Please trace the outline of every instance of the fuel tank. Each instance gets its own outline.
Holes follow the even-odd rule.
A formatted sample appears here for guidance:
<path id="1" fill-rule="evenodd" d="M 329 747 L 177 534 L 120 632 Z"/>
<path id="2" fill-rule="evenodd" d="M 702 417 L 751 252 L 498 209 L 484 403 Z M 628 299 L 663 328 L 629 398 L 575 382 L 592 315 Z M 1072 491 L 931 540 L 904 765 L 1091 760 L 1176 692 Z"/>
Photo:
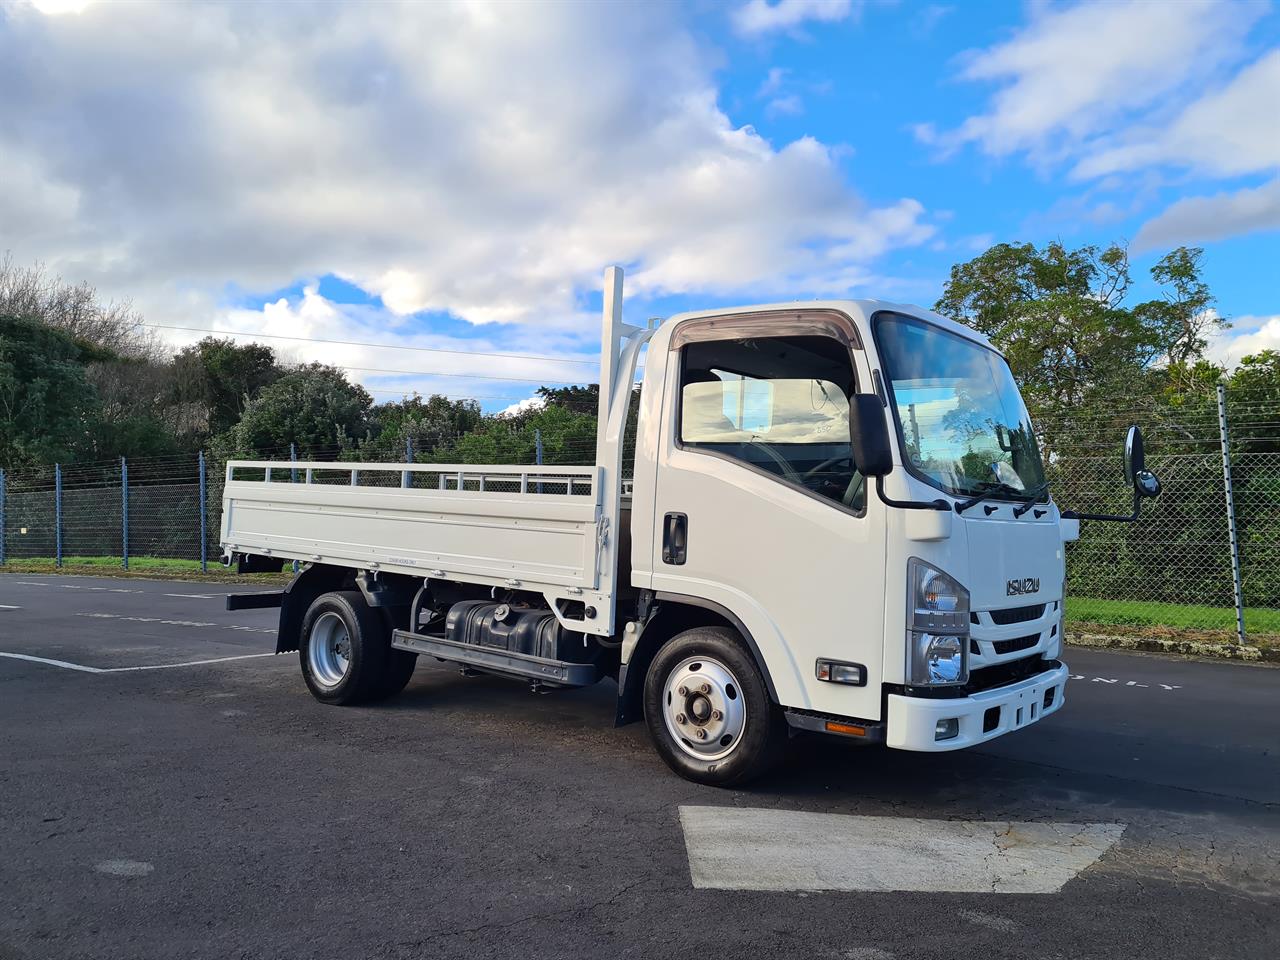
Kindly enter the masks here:
<path id="1" fill-rule="evenodd" d="M 546 609 L 518 607 L 486 600 L 466 600 L 453 604 L 448 610 L 445 627 L 447 638 L 455 642 L 492 647 L 525 655 L 575 663 L 592 662 L 599 653 L 599 647 L 582 633 L 565 630 L 552 612 Z"/>

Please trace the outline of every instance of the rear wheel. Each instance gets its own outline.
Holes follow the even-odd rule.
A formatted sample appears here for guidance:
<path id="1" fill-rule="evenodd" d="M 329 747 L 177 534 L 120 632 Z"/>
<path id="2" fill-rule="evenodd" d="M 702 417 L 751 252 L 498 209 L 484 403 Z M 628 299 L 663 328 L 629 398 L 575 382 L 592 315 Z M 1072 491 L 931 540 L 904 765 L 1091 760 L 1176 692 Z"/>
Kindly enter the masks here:
<path id="1" fill-rule="evenodd" d="M 392 649 L 387 624 L 367 605 L 360 591 L 334 591 L 320 596 L 312 603 L 303 620 L 299 649 L 300 664 L 305 682 L 315 698 L 328 704 L 347 705 L 378 699 L 398 693 L 409 681 L 417 656 Z"/>
<path id="2" fill-rule="evenodd" d="M 415 669 L 418 655 L 413 652 L 390 648 L 382 678 L 374 697 L 376 699 L 390 698 L 400 693 L 409 682 Z"/>
<path id="3" fill-rule="evenodd" d="M 762 775 L 779 760 L 786 737 L 785 721 L 771 700 L 761 674 L 739 635 L 724 627 L 698 627 L 676 636 L 657 652 L 646 677 L 644 699 L 646 723 L 658 753 L 674 771 L 693 782 L 721 786 L 738 785 Z"/>

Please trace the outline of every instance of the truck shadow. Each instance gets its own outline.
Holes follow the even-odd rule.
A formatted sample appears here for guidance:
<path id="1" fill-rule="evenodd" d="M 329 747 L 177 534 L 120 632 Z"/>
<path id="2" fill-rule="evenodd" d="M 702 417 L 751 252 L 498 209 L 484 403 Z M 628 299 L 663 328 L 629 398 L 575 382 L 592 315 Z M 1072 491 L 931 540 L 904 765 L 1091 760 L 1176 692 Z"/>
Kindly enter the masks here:
<path id="1" fill-rule="evenodd" d="M 755 783 L 729 791 L 687 784 L 666 771 L 653 752 L 643 723 L 613 728 L 616 688 L 612 683 L 536 696 L 509 680 L 489 676 L 461 677 L 455 667 L 423 662 L 403 695 L 365 709 L 408 714 L 418 713 L 481 728 L 492 722 L 519 741 L 517 747 L 536 754 L 554 740 L 563 749 L 584 751 L 583 764 L 607 759 L 615 764 L 635 765 L 638 777 L 661 770 L 683 802 L 722 803 L 731 796 L 760 805 L 900 816 L 1003 819 L 1124 819 L 1136 810 L 1192 813 L 1241 812 L 1243 801 L 1112 772 L 1123 746 L 1116 745 L 1107 765 L 1070 745 L 1051 717 L 1042 726 L 1012 734 L 990 745 L 940 754 L 910 753 L 807 733 L 788 742 L 786 757 L 778 769 Z M 1194 766 L 1196 757 L 1186 756 L 1185 763 Z"/>
<path id="2" fill-rule="evenodd" d="M 1237 799 L 1088 768 L 1090 758 L 1063 756 L 1059 740 L 1046 728 L 1009 735 L 1019 739 L 1016 744 L 992 746 L 938 754 L 916 753 L 863 746 L 814 735 L 798 737 L 791 742 L 787 759 L 776 773 L 743 791 L 755 797 L 822 810 L 823 804 L 836 805 L 850 797 L 858 797 L 859 812 L 948 818 L 1025 819 L 1087 818 L 1098 820 L 1125 820 L 1136 811 L 1199 814 L 1218 812 L 1246 815 L 1255 806 Z"/>

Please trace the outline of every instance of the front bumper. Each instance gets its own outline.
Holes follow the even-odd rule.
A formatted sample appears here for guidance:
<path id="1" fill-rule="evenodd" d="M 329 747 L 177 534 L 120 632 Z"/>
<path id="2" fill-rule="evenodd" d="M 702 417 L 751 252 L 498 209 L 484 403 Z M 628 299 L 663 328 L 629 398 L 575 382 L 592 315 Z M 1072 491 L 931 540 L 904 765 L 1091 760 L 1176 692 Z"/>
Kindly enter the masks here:
<path id="1" fill-rule="evenodd" d="M 910 697 L 894 694 L 888 695 L 886 745 L 893 748 L 917 751 L 940 752 L 972 746 L 1035 723 L 1058 710 L 1064 701 L 1068 670 L 1064 664 L 1020 681 L 959 698 L 934 699 Z M 942 742 L 934 739 L 938 721 L 951 718 L 959 719 L 959 734 Z"/>

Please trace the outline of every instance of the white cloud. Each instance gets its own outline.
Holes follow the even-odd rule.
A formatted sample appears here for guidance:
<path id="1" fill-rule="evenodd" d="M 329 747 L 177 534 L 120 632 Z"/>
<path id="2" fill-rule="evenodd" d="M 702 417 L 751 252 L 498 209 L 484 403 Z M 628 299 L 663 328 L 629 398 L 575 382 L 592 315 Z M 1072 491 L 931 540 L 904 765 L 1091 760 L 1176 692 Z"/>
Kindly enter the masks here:
<path id="1" fill-rule="evenodd" d="M 1212 335 L 1206 351 L 1206 356 L 1212 362 L 1231 368 L 1237 367 L 1243 357 L 1260 353 L 1265 349 L 1280 351 L 1280 315 L 1267 316 L 1246 316 L 1233 320 L 1231 328 Z"/>
<path id="2" fill-rule="evenodd" d="M 1116 134 L 1110 142 L 1080 160 L 1072 173 L 1078 178 L 1095 177 L 1160 164 L 1188 168 L 1210 175 L 1230 176 L 1280 168 L 1280 121 L 1275 120 L 1280 94 L 1280 49 L 1276 49 L 1245 68 L 1226 85 L 1194 101 L 1170 123 L 1159 127 L 1141 127 Z"/>
<path id="3" fill-rule="evenodd" d="M 699 292 L 795 296 L 836 289 L 867 273 L 867 261 L 894 247 L 920 243 L 933 232 L 919 203 L 906 198 L 870 208 L 845 179 L 833 150 L 811 138 L 776 146 L 721 112 L 707 59 L 668 5 L 464 4 L 176 5 L 92 4 L 77 17 L 12 17 L 0 33 L 0 151 L 6 158 L 0 193 L 1 244 L 22 260 L 41 259 L 68 278 L 91 280 L 109 295 L 131 295 L 154 321 L 211 323 L 222 289 L 277 290 L 304 278 L 334 273 L 383 298 L 381 339 L 406 334 L 398 314 L 445 310 L 475 323 L 511 323 L 590 335 L 580 304 L 609 261 L 628 265 L 628 293 Z M 283 323 L 262 313 L 256 323 Z"/>
<path id="4" fill-rule="evenodd" d="M 31 0 L 31 5 L 40 12 L 52 16 L 67 14 L 77 14 L 83 12 L 93 0 Z"/>
<path id="5" fill-rule="evenodd" d="M 318 362 L 340 367 L 382 401 L 411 392 L 476 398 L 489 405 L 523 398 L 538 385 L 592 381 L 598 376 L 598 344 L 583 341 L 569 332 L 567 324 L 538 327 L 527 325 L 482 327 L 483 336 L 462 338 L 401 330 L 388 334 L 396 319 L 380 307 L 334 303 L 321 295 L 314 286 L 307 286 L 300 297 L 277 299 L 258 308 L 218 309 L 204 303 L 210 317 L 206 324 L 185 324 L 199 329 L 157 329 L 157 333 L 177 349 L 207 336 L 228 336 L 241 343 L 256 339 L 269 346 L 286 362 Z"/>
<path id="6" fill-rule="evenodd" d="M 1141 227 L 1134 239 L 1134 248 L 1140 251 L 1164 246 L 1201 244 L 1228 237 L 1266 230 L 1280 230 L 1280 178 L 1258 187 L 1179 200 Z"/>
<path id="7" fill-rule="evenodd" d="M 777 67 L 771 67 L 768 72 L 765 79 L 761 84 L 757 92 L 757 96 L 762 98 L 771 96 L 779 91 L 790 72 L 787 68 Z"/>
<path id="8" fill-rule="evenodd" d="M 852 0 L 777 0 L 771 3 L 766 0 L 749 0 L 733 12 L 732 21 L 736 32 L 746 36 L 758 36 L 777 31 L 794 30 L 806 21 L 835 22 L 848 18 L 854 9 Z"/>
<path id="9" fill-rule="evenodd" d="M 930 4 L 917 12 L 910 22 L 910 28 L 913 34 L 918 37 L 927 37 L 931 35 L 942 21 L 956 11 L 956 7 L 952 5 Z"/>
<path id="10" fill-rule="evenodd" d="M 1193 0 L 1171 3 L 1128 1 L 1032 7 L 1031 21 L 1002 43 L 965 55 L 961 78 L 997 84 L 988 109 L 948 131 L 929 123 L 914 124 L 915 137 L 946 155 L 971 142 L 995 157 L 1021 153 L 1042 170 L 1065 168 L 1074 181 L 1094 181 L 1089 196 L 1057 204 L 1046 216 L 1104 224 L 1135 215 L 1151 200 L 1153 182 L 1169 183 L 1169 173 L 1220 179 L 1280 170 L 1280 125 L 1273 121 L 1280 84 L 1280 49 L 1273 49 L 1246 63 L 1246 35 L 1269 8 L 1266 3 Z M 1278 185 L 1274 184 L 1178 200 L 1139 229 L 1134 245 L 1141 250 L 1170 243 L 1203 242 L 1277 226 Z M 1096 192 L 1114 194 L 1114 199 L 1097 199 Z"/>
<path id="11" fill-rule="evenodd" d="M 1000 45 L 968 53 L 960 75 L 965 79 L 999 84 L 988 112 L 968 119 L 956 130 L 935 137 L 950 149 L 971 141 L 995 156 L 1025 150 L 1039 160 L 1050 160 L 1079 151 L 1091 137 L 1109 131 L 1136 110 L 1158 112 L 1164 104 L 1238 56 L 1244 35 L 1266 8 L 1261 4 L 1210 0 L 1184 0 L 1178 3 L 1151 3 L 1145 0 L 1032 7 L 1032 21 Z"/>
<path id="12" fill-rule="evenodd" d="M 766 114 L 772 117 L 787 115 L 798 115 L 804 113 L 804 103 L 801 97 L 794 94 L 772 98 L 766 106 Z"/>
<path id="13" fill-rule="evenodd" d="M 498 416 L 512 417 L 524 413 L 542 409 L 546 405 L 546 401 L 540 396 L 530 397 L 510 405 L 499 412 Z"/>

